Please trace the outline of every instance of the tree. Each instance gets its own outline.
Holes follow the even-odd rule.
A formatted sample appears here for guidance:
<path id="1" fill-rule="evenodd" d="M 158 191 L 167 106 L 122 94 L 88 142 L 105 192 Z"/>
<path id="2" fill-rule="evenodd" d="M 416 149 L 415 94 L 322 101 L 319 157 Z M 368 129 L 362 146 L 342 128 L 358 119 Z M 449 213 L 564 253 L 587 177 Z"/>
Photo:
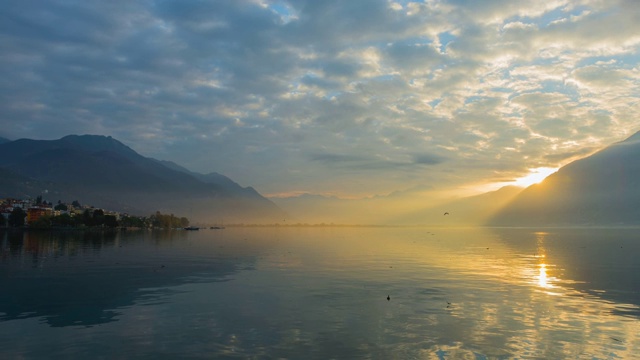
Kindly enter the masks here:
<path id="1" fill-rule="evenodd" d="M 101 209 L 95 209 L 93 213 L 93 222 L 95 226 L 100 226 L 104 225 L 105 221 L 105 215 L 103 210 Z"/>
<path id="2" fill-rule="evenodd" d="M 126 216 L 126 215 L 121 217 L 120 221 L 120 225 L 126 227 L 134 227 L 143 228 L 147 227 L 147 225 L 144 218 L 137 217 L 131 216 Z"/>
<path id="3" fill-rule="evenodd" d="M 116 216 L 114 215 L 104 215 L 104 225 L 107 227 L 114 228 L 118 226 L 118 222 Z"/>
<path id="4" fill-rule="evenodd" d="M 76 219 L 72 217 L 68 214 L 62 214 L 58 216 L 54 216 L 51 220 L 51 222 L 52 226 L 61 227 L 71 227 L 77 225 L 76 223 Z"/>
<path id="5" fill-rule="evenodd" d="M 85 226 L 89 226 L 89 227 L 94 225 L 93 217 L 91 212 L 89 209 L 85 209 L 85 210 L 82 215 L 82 222 Z"/>
<path id="6" fill-rule="evenodd" d="M 162 215 L 160 212 L 161 211 L 156 211 L 156 213 L 150 215 L 150 219 L 151 223 L 154 228 L 158 228 L 162 227 L 161 219 Z"/>
<path id="7" fill-rule="evenodd" d="M 29 227 L 31 228 L 40 229 L 50 229 L 52 225 L 52 220 L 51 216 L 45 215 L 38 218 L 38 219 L 34 221 L 29 223 Z"/>
<path id="8" fill-rule="evenodd" d="M 17 207 L 13 209 L 9 216 L 8 222 L 10 227 L 20 227 L 24 226 L 26 214 L 22 208 Z"/>
<path id="9" fill-rule="evenodd" d="M 167 229 L 188 226 L 189 220 L 183 217 L 178 217 L 173 214 L 163 214 L 158 211 L 156 213 L 151 215 L 150 218 L 152 226 L 158 228 L 163 228 Z M 188 225 L 183 225 L 186 223 Z"/>
<path id="10" fill-rule="evenodd" d="M 76 208 L 80 208 L 81 206 L 81 204 L 77 201 L 79 200 L 75 200 L 72 202 L 72 206 L 74 206 Z"/>
<path id="11" fill-rule="evenodd" d="M 63 211 L 67 211 L 68 209 L 67 205 L 59 202 L 54 208 L 54 210 Z"/>

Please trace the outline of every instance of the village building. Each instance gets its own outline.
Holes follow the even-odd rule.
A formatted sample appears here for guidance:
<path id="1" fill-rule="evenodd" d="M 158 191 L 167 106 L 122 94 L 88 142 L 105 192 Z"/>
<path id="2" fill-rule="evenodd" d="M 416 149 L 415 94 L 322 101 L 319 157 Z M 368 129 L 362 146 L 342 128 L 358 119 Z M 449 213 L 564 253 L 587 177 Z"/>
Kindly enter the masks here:
<path id="1" fill-rule="evenodd" d="M 53 212 L 51 208 L 39 207 L 32 207 L 28 208 L 27 213 L 26 224 L 30 224 L 38 220 L 39 219 L 44 216 L 51 216 Z"/>

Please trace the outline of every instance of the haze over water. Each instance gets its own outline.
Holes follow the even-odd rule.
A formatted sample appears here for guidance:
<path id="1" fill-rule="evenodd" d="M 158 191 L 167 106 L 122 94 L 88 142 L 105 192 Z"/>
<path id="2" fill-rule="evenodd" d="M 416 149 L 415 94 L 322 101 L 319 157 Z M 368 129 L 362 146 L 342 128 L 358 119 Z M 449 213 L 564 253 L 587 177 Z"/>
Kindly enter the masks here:
<path id="1" fill-rule="evenodd" d="M 578 359 L 638 358 L 640 351 L 640 262 L 636 255 L 640 249 L 636 229 L 581 229 L 536 231 L 531 229 L 351 228 L 229 228 L 219 231 L 132 232 L 115 234 L 26 232 L 2 233 L 0 248 L 0 358 L 265 358 L 488 359 L 503 358 Z"/>

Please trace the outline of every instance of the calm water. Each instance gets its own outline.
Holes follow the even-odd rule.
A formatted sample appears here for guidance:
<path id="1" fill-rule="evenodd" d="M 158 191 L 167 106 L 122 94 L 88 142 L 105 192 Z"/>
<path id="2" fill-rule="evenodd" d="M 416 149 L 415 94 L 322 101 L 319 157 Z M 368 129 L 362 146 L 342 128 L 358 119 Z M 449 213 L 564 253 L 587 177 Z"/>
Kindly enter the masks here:
<path id="1" fill-rule="evenodd" d="M 499 359 L 516 358 L 565 359 L 640 359 L 640 233 L 636 230 L 545 230 L 463 229 L 324 228 L 320 229 L 229 228 L 222 230 L 98 234 L 0 233 L 0 358 L 4 359 L 245 358 L 336 359 Z"/>

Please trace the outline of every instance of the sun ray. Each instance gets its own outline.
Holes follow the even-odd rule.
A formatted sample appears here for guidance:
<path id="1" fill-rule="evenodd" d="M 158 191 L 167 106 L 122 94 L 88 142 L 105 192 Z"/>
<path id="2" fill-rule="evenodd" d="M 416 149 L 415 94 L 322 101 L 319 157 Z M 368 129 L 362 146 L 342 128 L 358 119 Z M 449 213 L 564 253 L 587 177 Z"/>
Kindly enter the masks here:
<path id="1" fill-rule="evenodd" d="M 530 169 L 529 174 L 515 180 L 514 185 L 522 187 L 528 187 L 528 186 L 542 182 L 545 178 L 554 173 L 559 169 L 557 168 L 543 167 L 539 168 Z"/>

